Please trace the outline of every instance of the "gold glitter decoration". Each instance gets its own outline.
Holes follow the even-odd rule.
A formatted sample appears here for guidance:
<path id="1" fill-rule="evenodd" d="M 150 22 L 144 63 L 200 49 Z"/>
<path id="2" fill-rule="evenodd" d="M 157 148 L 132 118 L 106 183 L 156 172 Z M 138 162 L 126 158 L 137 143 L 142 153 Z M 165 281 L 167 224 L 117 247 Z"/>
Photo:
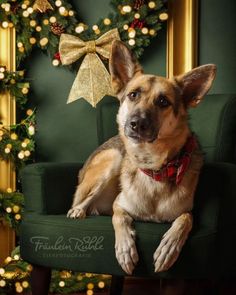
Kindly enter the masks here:
<path id="1" fill-rule="evenodd" d="M 36 0 L 34 3 L 33 8 L 34 10 L 38 10 L 39 12 L 44 13 L 48 10 L 54 10 L 50 3 L 46 0 Z"/>
<path id="2" fill-rule="evenodd" d="M 60 40 L 59 49 L 62 65 L 68 65 L 75 62 L 84 55 L 86 55 L 80 67 L 70 92 L 67 103 L 70 103 L 80 98 L 83 98 L 89 102 L 93 107 L 106 95 L 114 95 L 111 85 L 111 78 L 106 68 L 97 54 L 97 53 L 103 57 L 109 60 L 112 42 L 119 39 L 119 34 L 117 29 L 112 29 L 101 36 L 97 39 L 86 42 L 75 36 L 67 34 L 62 34 Z"/>

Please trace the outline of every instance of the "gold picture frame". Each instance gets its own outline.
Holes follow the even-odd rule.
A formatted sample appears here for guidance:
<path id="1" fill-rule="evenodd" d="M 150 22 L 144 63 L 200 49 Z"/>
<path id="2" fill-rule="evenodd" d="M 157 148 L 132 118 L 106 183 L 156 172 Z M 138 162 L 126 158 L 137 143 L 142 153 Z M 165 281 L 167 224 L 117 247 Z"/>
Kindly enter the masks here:
<path id="1" fill-rule="evenodd" d="M 178 75 L 191 69 L 197 65 L 197 31 L 198 25 L 197 21 L 198 17 L 198 0 L 169 0 L 168 5 L 169 15 L 167 33 L 167 77 L 171 77 L 174 75 Z M 0 28 L 0 64 L 6 66 L 8 70 L 15 71 L 15 32 L 14 28 L 8 28 L 6 29 Z M 4 125 L 8 126 L 15 123 L 16 112 L 15 107 L 15 103 L 8 93 L 3 93 L 0 98 L 0 120 Z M 15 174 L 10 163 L 0 161 L 0 189 L 5 190 L 8 188 L 15 189 Z M 0 259 L 7 256 L 13 248 L 15 243 L 13 231 L 0 224 L 0 228 L 3 227 L 0 231 L 0 240 L 1 238 L 0 251 L 1 255 Z"/>
<path id="2" fill-rule="evenodd" d="M 13 28 L 8 28 L 6 29 L 0 28 L 0 65 L 6 66 L 8 70 L 15 71 L 15 29 Z M 13 230 L 9 227 L 3 219 L 0 219 L 0 241 L 1 239 L 0 248 L 0 265 L 2 265 L 4 260 L 11 252 L 15 245 L 15 234 Z M 4 126 L 8 126 L 15 123 L 16 113 L 16 107 L 14 99 L 11 98 L 9 92 L 4 93 L 0 94 L 0 122 L 2 122 Z M 14 170 L 10 162 L 0 161 L 0 190 L 5 191 L 9 188 L 15 190 L 16 179 Z"/>
<path id="3" fill-rule="evenodd" d="M 181 74 L 190 70 L 197 66 L 198 46 L 198 0 L 168 0 L 168 9 L 169 13 L 167 33 L 167 77 L 170 77 Z"/>

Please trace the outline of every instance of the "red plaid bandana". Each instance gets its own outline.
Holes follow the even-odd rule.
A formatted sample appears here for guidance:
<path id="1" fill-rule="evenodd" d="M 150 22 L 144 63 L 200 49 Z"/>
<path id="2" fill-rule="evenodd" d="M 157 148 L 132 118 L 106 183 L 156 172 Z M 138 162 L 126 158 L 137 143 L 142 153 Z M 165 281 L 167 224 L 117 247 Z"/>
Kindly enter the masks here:
<path id="1" fill-rule="evenodd" d="M 163 181 L 167 179 L 170 179 L 171 181 L 175 181 L 176 185 L 180 184 L 185 173 L 189 166 L 191 158 L 193 152 L 197 147 L 198 146 L 197 141 L 194 135 L 190 136 L 192 137 L 189 137 L 186 143 L 177 157 L 176 157 L 165 166 L 161 169 L 157 171 L 149 169 L 140 169 L 142 172 L 151 177 L 155 180 L 158 181 Z"/>

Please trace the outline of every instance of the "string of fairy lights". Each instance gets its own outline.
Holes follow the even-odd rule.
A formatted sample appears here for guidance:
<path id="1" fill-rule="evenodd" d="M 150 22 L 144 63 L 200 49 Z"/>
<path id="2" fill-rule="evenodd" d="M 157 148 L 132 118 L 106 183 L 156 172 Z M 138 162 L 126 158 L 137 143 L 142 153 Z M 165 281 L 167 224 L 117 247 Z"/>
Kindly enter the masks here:
<path id="1" fill-rule="evenodd" d="M 59 67 L 61 63 L 58 47 L 61 34 L 65 33 L 75 35 L 85 41 L 96 39 L 113 28 L 118 28 L 121 40 L 127 44 L 139 59 L 142 55 L 146 47 L 150 45 L 152 39 L 157 36 L 168 16 L 165 0 L 110 0 L 112 9 L 110 13 L 102 18 L 90 27 L 83 19 L 78 20 L 79 15 L 68 1 L 64 0 L 0 0 L 0 25 L 2 29 L 15 28 L 16 32 L 16 55 L 17 71 L 13 72 L 8 70 L 5 65 L 0 65 L 0 95 L 10 94 L 16 102 L 17 107 L 21 112 L 21 118 L 19 122 L 10 126 L 4 126 L 0 121 L 0 159 L 4 161 L 12 161 L 17 172 L 27 163 L 34 161 L 35 144 L 34 135 L 37 130 L 35 110 L 27 109 L 26 107 L 30 92 L 30 80 L 25 78 L 24 63 L 24 59 L 29 56 L 34 48 L 38 48 L 47 53 L 51 59 L 52 66 Z M 83 274 L 65 270 L 60 271 L 53 271 L 50 291 L 66 294 L 86 290 L 87 295 L 92 295 L 96 291 L 109 287 L 110 277 L 106 275 Z M 0 270 L 0 294 L 6 294 L 10 292 L 22 293 L 30 290 L 29 277 L 33 267 L 21 259 L 18 246 L 5 260 L 4 265 Z M 13 192 L 10 187 L 4 192 L 0 192 L 0 218 L 18 232 L 24 209 L 24 196 L 19 192 Z"/>

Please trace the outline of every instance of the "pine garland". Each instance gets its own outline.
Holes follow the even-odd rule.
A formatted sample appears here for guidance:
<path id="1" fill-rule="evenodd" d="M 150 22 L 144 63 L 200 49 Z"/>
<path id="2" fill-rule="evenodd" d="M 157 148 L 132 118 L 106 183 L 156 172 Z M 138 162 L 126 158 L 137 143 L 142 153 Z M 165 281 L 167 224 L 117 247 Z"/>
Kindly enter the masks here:
<path id="1" fill-rule="evenodd" d="M 135 0 L 112 0 L 110 3 L 113 10 L 108 16 L 101 19 L 94 26 L 90 27 L 76 19 L 76 14 L 69 3 L 63 0 L 55 1 L 50 1 L 52 9 L 49 9 L 43 12 L 33 7 L 35 1 L 29 0 L 21 0 L 17 1 L 1 0 L 0 13 L 0 23 L 3 28 L 12 27 L 16 27 L 17 45 L 17 66 L 19 66 L 22 60 L 29 55 L 34 47 L 38 47 L 47 52 L 54 61 L 55 66 L 59 65 L 60 61 L 58 54 L 58 46 L 61 33 L 77 34 L 81 39 L 85 41 L 98 38 L 101 35 L 113 28 L 117 27 L 119 31 L 121 38 L 134 52 L 137 58 L 141 57 L 145 47 L 149 46 L 151 39 L 155 37 L 157 33 L 162 27 L 163 20 L 165 20 L 166 10 L 162 0 L 145 1 Z"/>
<path id="2" fill-rule="evenodd" d="M 19 232 L 19 227 L 24 209 L 24 195 L 19 192 L 12 192 L 11 189 L 7 189 L 9 191 L 5 192 L 0 191 L 0 218 L 3 218 L 9 225 L 11 227 L 16 230 L 17 235 Z"/>
<path id="3" fill-rule="evenodd" d="M 51 285 L 50 286 L 50 292 L 53 293 L 68 294 L 87 291 L 87 294 L 93 294 L 93 291 L 105 290 L 109 287 L 111 278 L 109 275 L 102 275 L 86 273 L 81 273 L 64 270 L 59 271 L 54 270 L 52 273 Z M 11 255 L 6 258 L 4 262 L 4 266 L 0 270 L 0 295 L 13 294 L 14 290 L 17 293 L 30 292 L 30 274 L 33 268 L 30 264 L 22 260 L 20 256 L 20 249 L 18 245 L 11 254 Z"/>
<path id="4" fill-rule="evenodd" d="M 27 95 L 29 91 L 29 87 L 30 87 L 29 83 L 24 77 L 24 71 L 18 71 L 14 72 L 8 71 L 6 67 L 1 65 L 0 66 L 0 94 L 6 91 L 10 92 L 11 97 L 15 97 L 14 98 L 17 104 L 22 109 L 27 101 Z"/>

